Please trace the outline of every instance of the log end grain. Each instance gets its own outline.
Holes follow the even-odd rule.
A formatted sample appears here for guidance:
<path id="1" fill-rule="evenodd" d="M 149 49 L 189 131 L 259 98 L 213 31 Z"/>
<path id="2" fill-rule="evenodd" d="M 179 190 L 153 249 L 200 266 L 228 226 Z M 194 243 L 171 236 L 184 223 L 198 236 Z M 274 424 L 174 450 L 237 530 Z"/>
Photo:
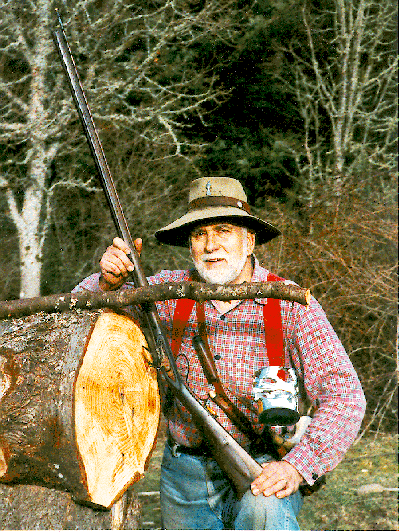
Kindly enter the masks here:
<path id="1" fill-rule="evenodd" d="M 150 455 L 154 446 L 160 418 L 160 402 L 156 371 L 152 366 L 145 338 L 138 325 L 128 316 L 108 311 L 100 315 L 89 339 L 75 385 L 75 432 L 77 444 L 85 472 L 88 492 L 92 502 L 110 508 L 126 489 L 143 476 Z"/>
<path id="2" fill-rule="evenodd" d="M 11 378 L 9 374 L 4 371 L 5 367 L 7 361 L 5 357 L 0 355 L 0 402 L 4 395 L 5 395 L 11 384 Z M 7 470 L 7 462 L 3 450 L 0 445 L 0 478 L 6 474 Z"/>

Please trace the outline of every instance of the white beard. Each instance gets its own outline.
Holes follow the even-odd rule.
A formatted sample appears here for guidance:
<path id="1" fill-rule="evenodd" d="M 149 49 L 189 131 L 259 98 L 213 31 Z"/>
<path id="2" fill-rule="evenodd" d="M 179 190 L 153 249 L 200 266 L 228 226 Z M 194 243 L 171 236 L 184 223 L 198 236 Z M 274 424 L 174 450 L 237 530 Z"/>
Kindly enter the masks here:
<path id="1" fill-rule="evenodd" d="M 245 239 L 242 251 L 239 257 L 234 259 L 228 255 L 223 251 L 219 251 L 215 253 L 215 257 L 209 254 L 203 254 L 198 261 L 193 261 L 195 268 L 202 279 L 208 283 L 215 284 L 228 284 L 235 280 L 241 273 L 246 263 L 248 255 L 247 254 L 247 243 Z M 208 270 L 205 265 L 206 259 L 217 258 L 224 258 L 227 262 L 225 269 Z"/>

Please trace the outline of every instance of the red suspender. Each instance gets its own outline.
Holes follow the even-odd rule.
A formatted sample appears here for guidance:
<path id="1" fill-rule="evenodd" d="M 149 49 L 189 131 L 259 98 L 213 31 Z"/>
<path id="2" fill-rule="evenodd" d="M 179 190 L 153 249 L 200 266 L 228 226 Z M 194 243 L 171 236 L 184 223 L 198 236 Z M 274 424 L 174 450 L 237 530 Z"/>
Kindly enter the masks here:
<path id="1" fill-rule="evenodd" d="M 171 340 L 171 349 L 176 359 L 177 358 L 182 343 L 183 335 L 185 329 L 189 319 L 192 310 L 196 301 L 188 299 L 178 299 L 177 302 L 173 318 L 173 328 Z"/>
<path id="2" fill-rule="evenodd" d="M 282 324 L 280 306 L 280 300 L 269 298 L 267 304 L 263 305 L 263 313 L 265 340 L 269 363 L 270 366 L 278 366 L 283 367 L 285 362 Z M 177 357 L 182 343 L 183 334 L 195 303 L 195 300 L 183 299 L 178 299 L 173 318 L 173 327 L 171 345 L 171 349 L 175 357 Z M 267 281 L 283 281 L 283 279 L 271 273 L 268 273 Z"/>
<path id="3" fill-rule="evenodd" d="M 267 347 L 267 351 L 269 363 L 270 366 L 277 366 L 284 367 L 285 363 L 284 354 L 284 349 L 282 323 L 280 305 L 280 300 L 269 298 L 263 308 L 265 342 Z M 283 279 L 271 273 L 268 273 L 267 281 L 283 281 Z"/>

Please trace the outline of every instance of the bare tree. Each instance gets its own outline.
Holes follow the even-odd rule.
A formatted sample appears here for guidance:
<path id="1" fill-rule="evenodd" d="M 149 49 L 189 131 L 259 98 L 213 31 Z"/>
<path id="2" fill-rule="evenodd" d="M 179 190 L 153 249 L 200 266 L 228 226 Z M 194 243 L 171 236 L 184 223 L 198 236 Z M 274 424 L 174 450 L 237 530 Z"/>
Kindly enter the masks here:
<path id="1" fill-rule="evenodd" d="M 9 2 L 2 6 L 1 50 L 2 54 L 2 78 L 1 89 L 3 105 L 2 110 L 1 140 L 14 146 L 19 157 L 6 161 L 1 172 L 1 184 L 6 196 L 11 217 L 17 227 L 21 259 L 21 270 L 22 274 L 21 293 L 26 295 L 38 293 L 40 278 L 40 259 L 45 231 L 39 231 L 42 209 L 45 204 L 45 182 L 50 164 L 58 149 L 58 143 L 49 144 L 49 140 L 54 132 L 54 126 L 51 122 L 55 115 L 49 115 L 49 111 L 45 103 L 46 92 L 45 81 L 49 66 L 48 59 L 51 53 L 51 42 L 47 34 L 49 3 L 45 1 L 38 1 L 36 9 L 36 29 L 33 43 L 25 32 L 19 14 L 23 8 L 14 3 Z M 25 171 L 29 173 L 29 181 L 25 182 L 23 200 L 19 201 Z M 13 70 L 18 60 L 20 72 Z M 28 78 L 31 86 L 27 88 Z"/>
<path id="2" fill-rule="evenodd" d="M 74 53 L 78 61 L 86 92 L 101 135 L 115 149 L 115 137 L 140 138 L 148 151 L 148 159 L 164 160 L 178 158 L 190 162 L 202 146 L 185 140 L 182 131 L 194 116 L 204 121 L 205 103 L 215 105 L 224 94 L 214 89 L 214 80 L 211 68 L 194 64 L 191 48 L 201 38 L 232 40 L 238 31 L 230 21 L 229 9 L 233 2 L 209 0 L 196 7 L 185 1 L 163 1 L 131 3 L 121 0 L 110 1 L 82 0 L 75 2 L 65 0 L 64 21 Z M 8 205 L 8 215 L 16 226 L 20 259 L 20 296 L 29 297 L 39 295 L 44 244 L 49 230 L 54 198 L 61 191 L 80 189 L 90 192 L 97 189 L 93 176 L 93 168 L 83 153 L 84 141 L 53 44 L 50 30 L 56 21 L 53 0 L 3 0 L 1 5 L 0 40 L 0 73 L 1 113 L 0 140 L 3 156 L 0 165 L 0 186 Z M 167 185 L 163 194 L 169 194 Z"/>
<path id="3" fill-rule="evenodd" d="M 367 174 L 379 179 L 392 175 L 396 172 L 398 110 L 397 101 L 398 52 L 397 47 L 397 4 L 391 0 L 382 3 L 371 0 L 333 0 L 323 3 L 321 8 L 308 0 L 296 3 L 301 12 L 306 38 L 307 48 L 294 37 L 288 46 L 280 47 L 280 52 L 286 54 L 288 70 L 292 73 L 291 82 L 286 78 L 282 80 L 296 96 L 304 123 L 304 135 L 297 146 L 287 144 L 286 149 L 292 152 L 298 164 L 301 176 L 304 197 L 309 207 L 314 205 L 318 189 L 327 184 L 331 185 L 336 197 L 340 197 L 344 184 L 350 179 L 357 177 L 364 187 Z"/>
<path id="4" fill-rule="evenodd" d="M 322 304 L 358 371 L 367 399 L 367 411 L 364 428 L 372 431 L 393 430 L 398 424 L 398 369 L 397 365 L 398 307 L 398 266 L 397 135 L 398 113 L 397 82 L 398 69 L 397 30 L 397 5 L 394 1 L 378 2 L 371 0 L 325 0 L 319 3 L 308 0 L 295 0 L 290 7 L 298 10 L 301 22 L 286 43 L 275 42 L 274 47 L 283 67 L 276 75 L 296 98 L 304 126 L 302 131 L 279 140 L 281 149 L 292 155 L 297 164 L 298 175 L 297 210 L 266 198 L 266 214 L 282 229 L 283 236 L 270 244 L 274 252 L 263 251 L 260 256 L 269 268 L 309 288 Z"/>
<path id="5" fill-rule="evenodd" d="M 282 236 L 260 251 L 259 256 L 266 266 L 284 277 L 295 280 L 302 286 L 310 288 L 312 293 L 321 303 L 353 362 L 358 372 L 367 400 L 367 411 L 364 427 L 374 431 L 385 430 L 396 430 L 398 423 L 398 369 L 397 365 L 398 339 L 398 206 L 396 199 L 396 185 L 383 196 L 380 184 L 372 182 L 370 198 L 355 183 L 343 185 L 346 201 L 339 202 L 336 217 L 332 216 L 329 205 L 332 200 L 332 190 L 324 189 L 319 193 L 320 206 L 309 211 L 310 224 L 313 228 L 312 234 L 305 234 L 298 216 L 288 206 L 271 199 L 265 213 L 282 231 Z"/>

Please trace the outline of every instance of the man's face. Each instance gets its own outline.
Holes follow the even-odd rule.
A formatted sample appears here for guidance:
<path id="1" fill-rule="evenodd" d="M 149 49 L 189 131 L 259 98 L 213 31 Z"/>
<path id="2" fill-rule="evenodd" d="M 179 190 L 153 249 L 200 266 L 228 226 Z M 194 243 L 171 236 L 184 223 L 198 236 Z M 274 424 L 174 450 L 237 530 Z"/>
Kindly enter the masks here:
<path id="1" fill-rule="evenodd" d="M 221 223 L 198 226 L 192 231 L 190 238 L 190 244 L 191 254 L 195 267 L 199 274 L 206 282 L 219 284 L 238 283 L 251 280 L 252 269 L 250 257 L 254 249 L 255 241 L 255 235 L 243 227 L 239 227 L 229 223 Z"/>

